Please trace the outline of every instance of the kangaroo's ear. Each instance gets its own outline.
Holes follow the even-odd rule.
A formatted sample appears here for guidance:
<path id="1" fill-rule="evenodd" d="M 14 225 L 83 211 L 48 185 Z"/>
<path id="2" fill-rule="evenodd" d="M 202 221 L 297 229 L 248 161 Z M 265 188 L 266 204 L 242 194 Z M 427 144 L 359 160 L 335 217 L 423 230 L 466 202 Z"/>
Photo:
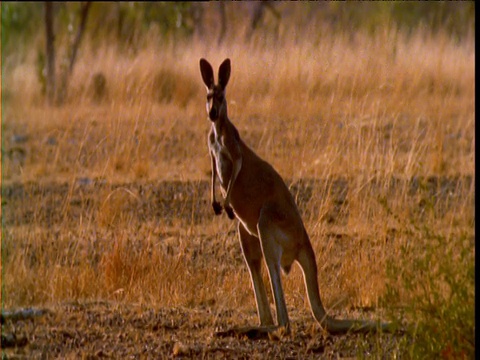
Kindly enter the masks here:
<path id="1" fill-rule="evenodd" d="M 200 62 L 200 69 L 203 81 L 205 85 L 208 89 L 212 89 L 214 85 L 214 80 L 213 69 L 209 62 L 201 57 Z"/>
<path id="2" fill-rule="evenodd" d="M 222 63 L 219 68 L 219 74 L 218 76 L 219 80 L 219 84 L 224 90 L 227 85 L 230 77 L 231 68 L 230 59 L 226 58 Z"/>

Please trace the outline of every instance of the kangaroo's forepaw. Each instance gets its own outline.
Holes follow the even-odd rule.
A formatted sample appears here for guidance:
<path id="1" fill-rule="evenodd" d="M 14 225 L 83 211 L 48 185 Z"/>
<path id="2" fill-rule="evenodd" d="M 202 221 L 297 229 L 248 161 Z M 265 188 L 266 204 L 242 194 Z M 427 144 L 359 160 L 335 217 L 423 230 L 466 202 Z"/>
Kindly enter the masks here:
<path id="1" fill-rule="evenodd" d="M 226 207 L 225 205 L 225 210 L 229 218 L 233 220 L 234 218 L 235 220 L 235 215 L 232 208 L 228 205 Z"/>
<path id="2" fill-rule="evenodd" d="M 217 201 L 213 202 L 212 201 L 212 206 L 214 211 L 216 215 L 220 215 L 222 212 L 222 207 L 219 202 L 215 202 Z"/>

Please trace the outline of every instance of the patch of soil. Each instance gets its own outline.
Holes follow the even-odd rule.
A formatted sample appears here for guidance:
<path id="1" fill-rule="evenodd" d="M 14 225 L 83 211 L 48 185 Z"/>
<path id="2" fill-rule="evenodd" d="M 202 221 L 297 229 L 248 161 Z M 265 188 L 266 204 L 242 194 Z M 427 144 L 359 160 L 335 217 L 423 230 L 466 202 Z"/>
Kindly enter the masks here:
<path id="1" fill-rule="evenodd" d="M 100 179 L 78 178 L 74 183 L 14 183 L 6 185 L 2 184 L 2 220 L 4 226 L 16 226 L 29 224 L 34 220 L 36 225 L 47 226 L 68 221 L 77 222 L 79 218 L 88 214 L 99 215 L 112 202 L 124 215 L 141 222 L 160 219 L 166 222 L 180 219 L 191 224 L 199 224 L 211 221 L 213 214 L 209 198 L 209 181 L 188 181 L 138 182 L 119 184 L 112 184 Z M 439 212 L 446 211 L 459 198 L 463 198 L 465 192 L 471 187 L 474 179 L 470 176 L 464 177 L 415 177 L 409 180 L 392 178 L 387 182 L 373 179 L 362 185 L 360 190 L 369 192 L 372 197 L 392 198 L 399 193 L 405 192 L 417 202 L 417 209 L 420 213 L 427 205 Z M 332 196 L 333 207 L 324 220 L 329 223 L 345 222 L 348 217 L 348 211 L 344 211 L 347 205 L 351 180 L 340 178 L 331 180 L 303 179 L 294 183 L 286 181 L 303 217 L 309 216 L 306 205 L 312 197 L 321 194 Z"/>
<path id="2" fill-rule="evenodd" d="M 399 343 L 402 339 L 401 335 L 382 334 L 329 336 L 311 319 L 299 319 L 294 316 L 291 334 L 274 333 L 267 339 L 250 339 L 246 336 L 217 336 L 215 331 L 231 328 L 232 312 L 214 313 L 210 309 L 162 308 L 155 309 L 137 305 L 118 304 L 105 302 L 93 302 L 89 303 L 72 303 L 55 306 L 43 315 L 28 319 L 6 320 L 2 326 L 2 339 L 8 337 L 19 341 L 3 345 L 2 358 L 20 359 L 71 358 L 93 359 L 110 358 L 116 359 L 125 358 L 133 359 L 148 358 L 157 359 L 180 358 L 233 359 L 278 358 L 287 359 L 310 359 L 367 356 L 374 354 L 389 358 L 397 351 Z"/>

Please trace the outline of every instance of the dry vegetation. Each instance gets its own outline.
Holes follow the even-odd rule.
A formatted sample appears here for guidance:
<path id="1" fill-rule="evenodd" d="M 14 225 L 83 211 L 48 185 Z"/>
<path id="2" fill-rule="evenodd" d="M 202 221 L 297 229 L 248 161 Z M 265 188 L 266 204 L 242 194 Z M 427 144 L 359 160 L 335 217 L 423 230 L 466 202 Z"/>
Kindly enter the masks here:
<path id="1" fill-rule="evenodd" d="M 43 306 L 54 308 L 69 302 L 107 301 L 159 309 L 176 308 L 204 311 L 210 316 L 201 327 L 205 333 L 217 326 L 240 325 L 257 323 L 253 293 L 236 237 L 236 225 L 225 217 L 215 217 L 208 202 L 209 159 L 205 140 L 209 125 L 204 108 L 204 91 L 197 61 L 204 56 L 216 67 L 226 56 L 232 59 L 232 76 L 228 91 L 229 113 L 244 140 L 279 171 L 296 196 L 314 246 L 320 271 L 319 281 L 325 305 L 341 317 L 357 309 L 379 309 L 363 316 L 388 318 L 399 317 L 415 329 L 418 342 L 434 343 L 421 332 L 431 318 L 439 333 L 430 353 L 465 357 L 474 353 L 474 144 L 474 68 L 475 58 L 473 40 L 455 44 L 444 35 L 428 36 L 420 31 L 409 36 L 393 30 L 369 35 L 332 34 L 325 30 L 317 42 L 299 41 L 287 27 L 278 46 L 258 36 L 251 42 L 217 46 L 202 42 L 155 45 L 154 38 L 135 54 L 123 53 L 111 44 L 97 48 L 86 42 L 71 81 L 68 101 L 63 107 L 48 107 L 41 96 L 32 54 L 22 63 L 7 58 L 2 80 L 2 233 L 2 301 L 4 308 Z M 296 267 L 284 281 L 287 302 L 294 322 L 314 323 L 308 312 L 301 271 Z M 92 78 L 100 72 L 106 79 L 105 93 L 95 95 Z M 391 350 L 400 354 L 409 353 L 411 341 Z M 457 311 L 463 312 L 460 323 L 450 325 Z M 455 303 L 457 292 L 465 295 Z M 365 355 L 363 346 L 354 349 Z"/>

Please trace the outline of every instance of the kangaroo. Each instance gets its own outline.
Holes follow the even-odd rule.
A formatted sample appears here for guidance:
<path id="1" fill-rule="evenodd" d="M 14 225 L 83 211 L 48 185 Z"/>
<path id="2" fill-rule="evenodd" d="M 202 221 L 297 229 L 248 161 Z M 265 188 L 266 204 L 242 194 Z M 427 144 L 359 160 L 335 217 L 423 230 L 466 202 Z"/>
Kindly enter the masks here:
<path id="1" fill-rule="evenodd" d="M 228 117 L 226 95 L 226 87 L 230 78 L 231 68 L 230 59 L 225 59 L 219 68 L 217 85 L 214 81 L 213 67 L 203 57 L 200 61 L 201 76 L 207 89 L 207 113 L 212 125 L 208 137 L 208 147 L 211 159 L 211 202 L 215 215 L 221 215 L 223 208 L 230 219 L 238 218 L 238 232 L 242 250 L 252 281 L 261 328 L 267 331 L 282 328 L 289 332 L 290 325 L 282 287 L 280 269 L 288 274 L 294 261 L 298 262 L 302 270 L 310 307 L 314 317 L 321 327 L 332 334 L 355 332 L 390 331 L 391 326 L 387 324 L 360 320 L 341 320 L 330 317 L 323 306 L 320 296 L 317 275 L 317 265 L 313 249 L 294 199 L 281 177 L 271 165 L 262 159 L 244 143 L 237 130 Z M 262 259 L 264 259 L 267 267 L 276 309 L 277 326 L 274 324 L 264 282 L 261 276 Z M 223 205 L 216 200 L 215 186 L 218 177 L 224 199 Z"/>

